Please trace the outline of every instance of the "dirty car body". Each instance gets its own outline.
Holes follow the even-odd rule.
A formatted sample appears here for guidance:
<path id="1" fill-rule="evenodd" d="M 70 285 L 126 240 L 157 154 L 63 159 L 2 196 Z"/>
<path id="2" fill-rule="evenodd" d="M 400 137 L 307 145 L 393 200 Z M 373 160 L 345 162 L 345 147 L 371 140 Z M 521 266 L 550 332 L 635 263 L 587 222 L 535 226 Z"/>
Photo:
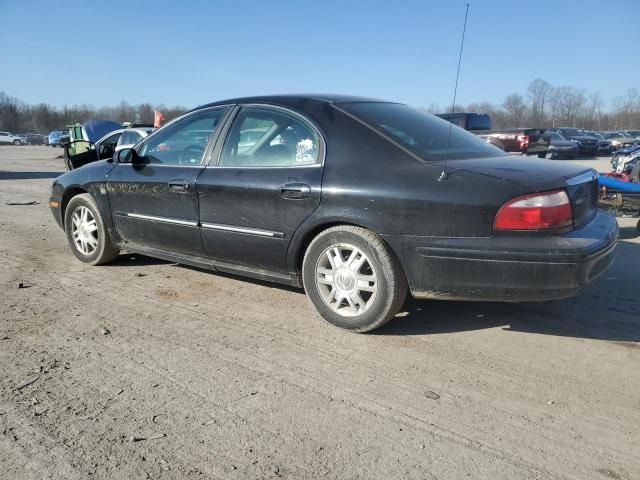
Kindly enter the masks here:
<path id="1" fill-rule="evenodd" d="M 94 198 L 113 243 L 124 249 L 174 261 L 302 287 L 301 264 L 311 242 L 324 231 L 338 225 L 351 225 L 374 233 L 401 268 L 413 296 L 421 298 L 504 301 L 547 300 L 572 296 L 610 265 L 618 233 L 616 219 L 597 211 L 597 172 L 587 168 L 544 160 L 514 159 L 455 125 L 449 149 L 445 145 L 450 123 L 404 105 L 355 97 L 320 95 L 285 95 L 231 100 L 202 106 L 150 135 L 132 150 L 130 158 L 99 161 L 60 176 L 54 183 L 51 197 L 53 217 L 64 228 L 65 208 L 76 194 L 86 192 Z M 237 123 L 250 114 L 255 116 L 251 131 L 270 128 L 261 115 L 283 115 L 299 121 L 315 137 L 314 149 L 299 157 L 301 141 L 291 162 L 278 164 L 227 163 L 227 158 L 243 158 L 244 144 L 233 138 Z M 497 229 L 497 218 L 513 199 L 535 203 L 537 194 L 549 193 L 553 199 L 565 199 L 561 208 L 569 217 L 560 227 Z M 211 135 L 182 135 L 173 143 L 162 140 L 191 115 L 216 115 Z M 282 133 L 266 144 L 267 159 L 288 148 Z M 229 142 L 238 150 L 228 153 Z"/>

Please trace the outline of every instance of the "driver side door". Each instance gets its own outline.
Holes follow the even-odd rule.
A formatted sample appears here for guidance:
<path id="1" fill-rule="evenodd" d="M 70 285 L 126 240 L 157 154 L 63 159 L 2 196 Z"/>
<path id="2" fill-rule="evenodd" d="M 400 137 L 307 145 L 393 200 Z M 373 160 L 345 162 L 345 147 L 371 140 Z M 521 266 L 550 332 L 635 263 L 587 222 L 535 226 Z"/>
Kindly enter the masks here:
<path id="1" fill-rule="evenodd" d="M 196 180 L 203 169 L 202 161 L 208 145 L 214 140 L 227 113 L 227 107 L 215 107 L 196 111 L 183 117 L 159 130 L 136 147 L 137 157 L 134 163 L 118 163 L 108 175 L 107 189 L 114 226 L 118 234 L 124 241 L 147 248 L 204 257 L 199 231 L 198 202 L 195 185 Z"/>

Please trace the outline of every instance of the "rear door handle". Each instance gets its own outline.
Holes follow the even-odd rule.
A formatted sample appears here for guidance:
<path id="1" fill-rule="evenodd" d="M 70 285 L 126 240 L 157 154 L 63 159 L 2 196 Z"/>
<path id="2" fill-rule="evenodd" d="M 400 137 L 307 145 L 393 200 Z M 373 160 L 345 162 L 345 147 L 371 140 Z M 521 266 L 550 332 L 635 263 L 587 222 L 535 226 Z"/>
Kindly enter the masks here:
<path id="1" fill-rule="evenodd" d="M 308 197 L 311 191 L 311 187 L 309 185 L 301 183 L 289 183 L 284 185 L 280 189 L 280 194 L 283 198 L 288 199 L 302 199 Z"/>
<path id="2" fill-rule="evenodd" d="M 172 191 L 179 192 L 184 192 L 190 189 L 190 184 L 188 181 L 180 179 L 181 180 L 172 180 L 168 182 L 169 189 Z"/>

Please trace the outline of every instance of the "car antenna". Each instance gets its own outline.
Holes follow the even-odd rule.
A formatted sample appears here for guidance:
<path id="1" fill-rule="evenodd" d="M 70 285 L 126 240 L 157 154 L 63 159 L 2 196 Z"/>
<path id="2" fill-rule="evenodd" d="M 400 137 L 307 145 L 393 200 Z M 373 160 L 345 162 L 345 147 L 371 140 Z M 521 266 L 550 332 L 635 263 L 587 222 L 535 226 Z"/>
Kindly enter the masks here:
<path id="1" fill-rule="evenodd" d="M 466 29 L 469 7 L 469 3 L 466 3 L 466 9 L 464 23 L 459 53 L 459 57 L 453 97 L 453 101 L 451 107 L 451 114 L 453 115 L 455 108 L 460 70 Z M 446 170 L 449 151 L 452 131 L 453 123 L 450 121 L 446 148 L 443 169 L 437 181 L 442 181 L 448 179 L 448 174 Z"/>

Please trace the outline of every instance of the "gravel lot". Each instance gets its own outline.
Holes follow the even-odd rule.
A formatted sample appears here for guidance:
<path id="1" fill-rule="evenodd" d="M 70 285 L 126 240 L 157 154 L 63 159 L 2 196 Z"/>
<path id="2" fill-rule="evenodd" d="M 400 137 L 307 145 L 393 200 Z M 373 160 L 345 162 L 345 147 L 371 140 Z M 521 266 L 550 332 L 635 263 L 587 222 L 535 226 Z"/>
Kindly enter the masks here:
<path id="1" fill-rule="evenodd" d="M 400 317 L 373 335 L 347 334 L 321 321 L 301 291 L 207 272 L 138 256 L 123 255 L 114 265 L 85 267 L 71 253 L 47 206 L 51 180 L 64 169 L 59 150 L 46 147 L 2 147 L 0 155 L 0 479 L 196 478 L 480 479 L 640 479 L 640 243 L 633 219 L 621 219 L 622 237 L 614 266 L 575 299 L 536 304 L 515 304 L 408 301 Z M 607 160 L 584 160 L 587 164 L 607 167 Z M 37 205 L 7 205 L 34 200 Z"/>

